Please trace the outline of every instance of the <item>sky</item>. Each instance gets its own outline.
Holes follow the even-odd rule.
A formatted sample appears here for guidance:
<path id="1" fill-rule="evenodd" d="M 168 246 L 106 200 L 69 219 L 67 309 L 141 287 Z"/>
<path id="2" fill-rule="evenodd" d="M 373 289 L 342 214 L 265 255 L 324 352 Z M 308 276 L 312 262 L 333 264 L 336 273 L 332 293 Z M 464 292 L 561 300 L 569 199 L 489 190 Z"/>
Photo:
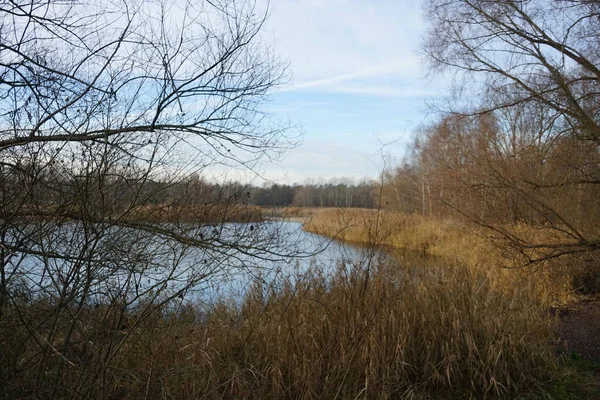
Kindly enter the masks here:
<path id="1" fill-rule="evenodd" d="M 295 149 L 285 152 L 278 161 L 261 164 L 262 176 L 276 183 L 289 184 L 321 179 L 327 180 L 338 177 L 347 177 L 359 180 L 376 178 L 382 169 L 398 161 L 415 131 L 431 117 L 426 108 L 426 102 L 444 93 L 444 84 L 426 78 L 418 50 L 425 27 L 421 14 L 421 2 L 404 0 L 380 0 L 369 2 L 358 0 L 270 0 L 270 16 L 263 30 L 263 40 L 274 46 L 282 61 L 289 63 L 291 79 L 272 96 L 266 108 L 277 118 L 290 121 L 303 135 L 303 140 Z"/>

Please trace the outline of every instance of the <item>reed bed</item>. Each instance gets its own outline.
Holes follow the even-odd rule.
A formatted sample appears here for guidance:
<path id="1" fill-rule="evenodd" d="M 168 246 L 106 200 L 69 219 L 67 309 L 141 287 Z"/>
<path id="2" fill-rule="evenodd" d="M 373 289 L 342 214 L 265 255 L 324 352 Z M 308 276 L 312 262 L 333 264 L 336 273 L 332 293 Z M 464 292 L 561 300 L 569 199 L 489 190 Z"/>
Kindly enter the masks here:
<path id="1" fill-rule="evenodd" d="M 262 213 L 267 217 L 279 218 L 286 219 L 296 219 L 304 221 L 310 220 L 313 216 L 322 210 L 322 208 L 310 207 L 306 207 L 289 206 L 285 207 L 262 207 Z"/>
<path id="2" fill-rule="evenodd" d="M 548 304 L 566 303 L 574 299 L 573 283 L 579 274 L 585 272 L 583 266 L 575 260 L 558 260 L 533 267 L 525 267 L 521 260 L 515 258 L 501 247 L 480 228 L 455 219 L 407 214 L 384 210 L 362 209 L 332 209 L 319 210 L 304 225 L 304 230 L 348 242 L 374 246 L 384 246 L 391 250 L 398 249 L 406 249 L 448 260 L 450 265 L 460 263 L 487 274 L 489 280 L 500 289 L 511 290 L 516 283 L 534 277 L 534 282 L 529 290 L 535 291 L 541 299 Z M 534 230 L 523 224 L 509 228 L 522 230 L 529 229 L 532 235 L 545 235 L 549 233 L 539 229 Z"/>
<path id="3" fill-rule="evenodd" d="M 182 300 L 155 310 L 140 321 L 134 309 L 127 316 L 120 316 L 117 329 L 95 322 L 101 315 L 103 321 L 113 320 L 102 307 L 89 310 L 80 316 L 89 341 L 71 347 L 73 352 L 52 356 L 42 376 L 34 367 L 12 377 L 3 389 L 9 397 L 52 395 L 65 398 L 192 399 L 400 399 L 514 398 L 537 387 L 556 372 L 557 360 L 553 352 L 552 322 L 526 283 L 509 293 L 495 289 L 486 275 L 458 263 L 452 268 L 424 268 L 417 277 L 390 266 L 340 266 L 332 273 L 315 267 L 271 285 L 256 282 L 241 302 L 222 300 L 214 305 L 190 304 Z M 26 333 L 17 330 L 3 334 L 19 335 L 21 345 L 11 357 L 18 363 L 28 359 Z M 49 390 L 28 390 L 36 381 Z"/>
<path id="4" fill-rule="evenodd" d="M 242 204 L 229 204 L 207 203 L 200 205 L 168 205 L 138 206 L 128 211 L 122 218 L 128 219 L 149 221 L 156 222 L 200 222 L 213 223 L 236 222 L 248 223 L 249 222 L 261 222 L 264 220 L 263 211 L 260 207 Z"/>
<path id="5" fill-rule="evenodd" d="M 548 378 L 557 364 L 553 353 L 551 321 L 526 284 L 509 294 L 494 289 L 485 275 L 458 264 L 453 268 L 423 269 L 418 277 L 382 266 L 368 272 L 363 268 L 348 269 L 341 267 L 331 277 L 317 269 L 276 288 L 255 287 L 234 317 L 226 311 L 218 321 L 237 321 L 236 334 L 223 336 L 216 332 L 209 336 L 221 339 L 202 351 L 225 356 L 230 348 L 239 349 L 242 358 L 229 359 L 225 364 L 238 373 L 225 397 L 310 399 L 319 398 L 428 398 L 438 396 L 450 398 L 510 398 L 531 388 Z"/>
<path id="6" fill-rule="evenodd" d="M 313 215 L 304 225 L 305 230 L 349 242 L 361 243 L 407 249 L 422 252 L 429 255 L 438 256 L 470 264 L 486 263 L 498 255 L 493 246 L 474 230 L 463 223 L 448 218 L 426 217 L 415 214 L 406 214 L 384 210 L 364 209 L 335 209 L 322 209 Z"/>
<path id="7" fill-rule="evenodd" d="M 568 278 L 563 281 L 558 271 L 497 268 L 510 263 L 485 238 L 470 228 L 450 220 L 439 220 L 367 210 L 318 210 L 305 225 L 306 230 L 368 245 L 410 249 L 441 257 L 443 261 L 414 269 L 391 263 L 377 264 L 368 260 L 356 265 L 340 264 L 334 271 L 315 264 L 305 272 L 298 271 L 269 285 L 257 279 L 243 298 L 223 299 L 211 304 L 177 299 L 162 306 L 140 302 L 139 308 L 123 310 L 118 304 L 96 305 L 78 313 L 77 332 L 61 332 L 62 321 L 29 333 L 20 323 L 24 318 L 35 319 L 56 311 L 53 303 L 40 299 L 20 305 L 19 314 L 7 310 L 1 318 L 13 328 L 0 330 L 0 347 L 11 350 L 0 353 L 0 387 L 5 398 L 202 399 L 495 399 L 535 398 L 563 374 L 554 331 L 558 318 L 549 311 L 559 296 L 569 292 Z M 56 343 L 40 343 L 36 338 L 48 336 L 45 329 L 54 329 L 56 338 L 71 337 L 68 349 L 57 339 Z M 69 304 L 61 306 L 65 327 L 72 326 Z M 40 348 L 51 358 L 40 359 Z"/>

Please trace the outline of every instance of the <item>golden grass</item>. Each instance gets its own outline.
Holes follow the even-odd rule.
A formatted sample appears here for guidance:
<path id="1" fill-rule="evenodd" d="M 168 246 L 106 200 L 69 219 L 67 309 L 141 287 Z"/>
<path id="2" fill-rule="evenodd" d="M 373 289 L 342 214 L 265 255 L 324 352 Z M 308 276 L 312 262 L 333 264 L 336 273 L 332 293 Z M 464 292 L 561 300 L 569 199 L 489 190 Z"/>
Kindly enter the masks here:
<path id="1" fill-rule="evenodd" d="M 274 207 L 262 208 L 262 212 L 265 216 L 270 217 L 288 219 L 292 219 L 307 220 L 323 209 L 312 207 L 301 207 L 290 206 L 286 207 Z"/>
<path id="2" fill-rule="evenodd" d="M 535 275 L 536 284 L 529 290 L 535 290 L 546 303 L 562 303 L 573 299 L 572 280 L 577 266 L 554 262 L 535 268 L 523 268 L 521 261 L 510 257 L 489 238 L 479 227 L 469 225 L 459 220 L 449 218 L 427 217 L 415 214 L 405 214 L 391 211 L 366 209 L 321 209 L 304 223 L 304 229 L 310 232 L 336 238 L 343 241 L 387 247 L 393 249 L 406 249 L 420 252 L 427 255 L 442 257 L 452 265 L 456 262 L 467 265 L 471 268 L 481 270 L 487 274 L 489 279 L 500 288 L 511 290 L 515 283 Z M 552 233 L 537 229 L 529 234 L 548 236 Z M 520 225 L 510 228 L 521 230 L 532 228 Z"/>
<path id="3" fill-rule="evenodd" d="M 305 230 L 327 236 L 334 237 L 344 241 L 360 243 L 375 243 L 380 245 L 403 248 L 420 251 L 437 256 L 445 256 L 456 253 L 450 251 L 449 246 L 459 246 L 463 240 L 467 240 L 465 226 L 449 220 L 422 217 L 414 214 L 407 214 L 369 209 L 346 209 L 333 208 L 318 210 L 304 226 Z"/>
<path id="4" fill-rule="evenodd" d="M 65 353 L 68 362 L 58 357 L 46 361 L 48 388 L 60 369 L 57 395 L 67 397 L 74 394 L 95 398 L 260 399 L 348 399 L 512 398 L 529 391 L 553 375 L 558 365 L 552 349 L 551 322 L 525 284 L 509 293 L 495 289 L 484 273 L 457 264 L 454 268 L 426 268 L 416 280 L 389 265 L 371 269 L 340 267 L 334 272 L 316 268 L 270 287 L 256 282 L 241 304 L 224 300 L 212 307 L 188 305 L 158 310 L 137 325 L 112 331 L 104 324 L 84 323 L 93 351 Z M 36 368 L 12 377 L 7 394 L 31 395 L 27 385 L 36 381 Z M 126 335 L 130 335 L 108 367 L 104 354 Z M 15 354 L 15 359 L 28 362 L 26 354 Z M 101 311 L 95 310 L 85 317 L 91 319 Z"/>

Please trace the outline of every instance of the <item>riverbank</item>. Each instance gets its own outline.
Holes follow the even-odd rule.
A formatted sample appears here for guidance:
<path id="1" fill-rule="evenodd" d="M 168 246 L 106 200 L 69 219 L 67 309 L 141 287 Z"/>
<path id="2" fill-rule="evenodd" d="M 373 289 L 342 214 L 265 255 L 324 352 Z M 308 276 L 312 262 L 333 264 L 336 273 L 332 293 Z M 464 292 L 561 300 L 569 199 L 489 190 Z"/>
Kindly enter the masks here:
<path id="1" fill-rule="evenodd" d="M 599 325 L 595 320 L 587 321 L 582 316 L 596 315 L 598 311 L 598 300 L 589 299 L 576 294 L 574 288 L 579 272 L 576 265 L 549 264 L 542 268 L 518 268 L 514 260 L 509 258 L 476 227 L 454 220 L 373 210 L 353 209 L 326 209 L 314 214 L 303 226 L 307 231 L 354 243 L 400 249 L 407 249 L 441 257 L 446 260 L 448 269 L 460 265 L 471 271 L 485 275 L 487 281 L 501 293 L 516 293 L 523 289 L 532 297 L 525 299 L 515 295 L 510 302 L 538 311 L 542 316 L 539 322 L 543 324 L 545 319 L 552 327 L 546 339 L 557 351 L 562 365 L 548 383 L 538 382 L 540 388 L 557 393 L 555 398 L 581 399 L 600 398 L 599 360 L 600 336 Z M 447 289 L 458 293 L 462 290 L 447 282 Z M 473 293 L 469 300 L 475 303 L 479 301 L 477 293 Z M 584 354 L 584 358 L 568 355 L 572 353 Z"/>
<path id="2" fill-rule="evenodd" d="M 572 288 L 573 272 L 575 268 L 557 263 L 542 269 L 524 268 L 495 245 L 492 239 L 487 236 L 485 231 L 476 226 L 469 225 L 460 220 L 399 213 L 369 209 L 330 209 L 319 209 L 306 221 L 302 228 L 310 232 L 353 243 L 416 251 L 424 254 L 443 258 L 451 264 L 464 264 L 475 270 L 481 270 L 500 288 L 510 289 L 516 283 L 524 280 L 535 280 L 535 290 L 545 303 L 557 305 L 575 300 Z"/>
<path id="3" fill-rule="evenodd" d="M 168 300 L 151 291 L 126 308 L 119 298 L 105 302 L 68 304 L 57 313 L 55 298 L 15 296 L 0 320 L 11 328 L 0 329 L 0 344 L 10 351 L 0 354 L 0 377 L 6 398 L 54 397 L 76 392 L 80 398 L 277 399 L 392 398 L 421 400 L 480 399 L 598 399 L 591 365 L 576 358 L 563 359 L 556 356 L 558 313 L 549 313 L 548 292 L 541 291 L 537 275 L 496 269 L 490 264 L 469 265 L 468 251 L 412 269 L 401 264 L 374 261 L 370 250 L 365 259 L 307 262 L 306 268 L 287 264 L 276 271 L 278 279 L 270 281 L 260 274 L 253 275 L 242 297 L 221 297 L 212 302 L 177 295 Z M 362 231 L 367 247 L 378 243 L 395 244 L 410 238 L 413 251 L 440 256 L 450 249 L 452 239 L 462 234 L 461 243 L 467 244 L 469 229 L 449 220 L 446 224 L 365 210 L 325 210 L 314 210 L 304 227 L 321 223 L 321 229 L 335 228 L 337 238 L 358 242 Z M 35 336 L 20 322 L 25 316 L 37 321 Z M 36 337 L 50 337 L 49 346 L 40 347 Z M 322 219 L 334 212 L 340 224 Z M 79 316 L 74 329 L 72 314 Z M 411 229 L 419 234 L 411 240 Z M 129 290 L 139 293 L 135 284 Z M 342 222 L 351 223 L 340 230 Z"/>
<path id="4" fill-rule="evenodd" d="M 305 272 L 290 272 L 288 277 L 268 286 L 258 278 L 241 302 L 225 298 L 213 304 L 191 303 L 177 300 L 169 304 L 143 303 L 123 313 L 117 304 L 99 304 L 79 310 L 85 328 L 72 334 L 70 350 L 46 361 L 48 368 L 48 395 L 52 390 L 52 373 L 59 370 L 71 379 L 60 380 L 57 393 L 81 393 L 83 397 L 131 398 L 286 399 L 383 398 L 418 399 L 511 399 L 526 393 L 557 373 L 557 360 L 547 342 L 551 329 L 543 311 L 535 307 L 532 295 L 521 287 L 511 295 L 496 291 L 484 274 L 463 267 L 426 269 L 414 280 L 387 265 L 372 265 L 368 272 L 358 264 L 354 266 L 340 265 L 333 271 L 314 266 Z M 35 356 L 20 339 L 28 334 L 23 328 L 1 331 L 0 343 L 12 343 L 11 352 L 2 356 L 12 363 L 30 360 Z M 27 389 L 37 377 L 37 370 L 31 367 L 11 376 L 12 398 L 28 396 Z M 40 299 L 26 306 L 28 315 L 43 314 L 51 307 L 50 300 Z M 54 326 L 39 325 L 38 335 L 52 329 L 59 338 L 69 327 L 67 323 Z M 105 366 L 103 354 L 118 344 L 120 351 L 114 354 L 109 367 Z M 105 371 L 101 386 L 93 384 L 99 371 Z M 5 314 L 3 318 L 16 319 L 19 315 Z"/>
<path id="5" fill-rule="evenodd" d="M 198 222 L 218 224 L 219 223 L 238 222 L 242 223 L 257 222 L 261 222 L 265 220 L 262 207 L 240 204 L 231 204 L 207 203 L 200 205 L 170 205 L 166 204 L 138 206 L 127 211 L 121 218 L 126 219 L 156 222 Z"/>

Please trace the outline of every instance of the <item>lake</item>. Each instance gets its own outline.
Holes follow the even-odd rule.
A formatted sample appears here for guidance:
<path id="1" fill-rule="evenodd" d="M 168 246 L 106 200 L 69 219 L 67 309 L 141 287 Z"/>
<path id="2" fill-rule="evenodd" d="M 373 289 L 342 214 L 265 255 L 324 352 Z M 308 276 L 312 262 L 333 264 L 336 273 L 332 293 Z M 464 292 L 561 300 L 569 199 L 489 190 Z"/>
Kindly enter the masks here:
<path id="1" fill-rule="evenodd" d="M 384 263 L 389 266 L 401 268 L 406 271 L 408 276 L 417 279 L 422 267 L 441 265 L 442 260 L 416 251 L 393 249 L 375 249 L 355 244 L 350 244 L 319 235 L 304 231 L 300 222 L 284 221 L 273 221 L 261 224 L 259 228 L 267 232 L 267 237 L 277 237 L 277 239 L 266 242 L 266 250 L 283 255 L 269 259 L 258 258 L 237 254 L 236 261 L 225 276 L 216 277 L 210 282 L 199 287 L 203 300 L 216 300 L 224 296 L 236 298 L 241 298 L 250 285 L 257 280 L 261 281 L 265 286 L 274 285 L 281 279 L 305 272 L 313 266 L 327 272 L 342 266 L 349 269 L 354 267 L 363 268 Z M 230 229 L 247 229 L 248 224 L 228 224 Z"/>
<path id="2" fill-rule="evenodd" d="M 375 258 L 385 256 L 382 252 L 374 252 L 364 247 L 345 243 L 322 236 L 304 231 L 300 222 L 282 221 L 269 221 L 258 225 L 246 224 L 224 224 L 225 232 L 232 231 L 238 232 L 250 226 L 257 226 L 256 230 L 262 230 L 256 234 L 270 239 L 261 241 L 263 248 L 256 256 L 239 253 L 230 255 L 227 261 L 228 266 L 226 275 L 217 274 L 211 281 L 197 288 L 204 300 L 216 300 L 224 296 L 231 297 L 241 297 L 252 283 L 259 279 L 264 285 L 272 285 L 279 279 L 298 273 L 304 272 L 312 266 L 317 266 L 325 271 L 332 270 L 341 264 L 348 266 L 365 264 L 369 262 L 374 262 Z M 230 232 L 224 235 L 234 235 Z"/>
<path id="3" fill-rule="evenodd" d="M 432 263 L 435 259 L 411 252 L 385 251 L 344 243 L 304 231 L 300 222 L 279 220 L 260 223 L 227 223 L 213 226 L 191 227 L 184 233 L 190 237 L 203 238 L 209 245 L 199 248 L 130 228 L 114 227 L 98 229 L 72 223 L 50 227 L 31 248 L 45 254 L 58 254 L 57 258 L 31 254 L 15 254 L 5 267 L 5 273 L 13 282 L 12 287 L 28 286 L 28 294 L 42 298 L 84 298 L 93 303 L 126 299 L 127 304 L 133 304 L 139 299 L 157 295 L 178 296 L 204 302 L 213 302 L 224 298 L 241 299 L 252 283 L 259 282 L 266 286 L 275 285 L 281 279 L 303 273 L 313 266 L 326 273 L 340 267 L 363 267 L 383 262 L 390 265 L 400 265 L 412 274 L 417 266 Z M 45 227 L 32 224 L 27 228 L 34 234 Z M 189 288 L 184 293 L 180 293 L 183 287 Z M 91 254 L 92 245 L 96 250 Z M 184 231 L 189 228 L 181 226 Z"/>

